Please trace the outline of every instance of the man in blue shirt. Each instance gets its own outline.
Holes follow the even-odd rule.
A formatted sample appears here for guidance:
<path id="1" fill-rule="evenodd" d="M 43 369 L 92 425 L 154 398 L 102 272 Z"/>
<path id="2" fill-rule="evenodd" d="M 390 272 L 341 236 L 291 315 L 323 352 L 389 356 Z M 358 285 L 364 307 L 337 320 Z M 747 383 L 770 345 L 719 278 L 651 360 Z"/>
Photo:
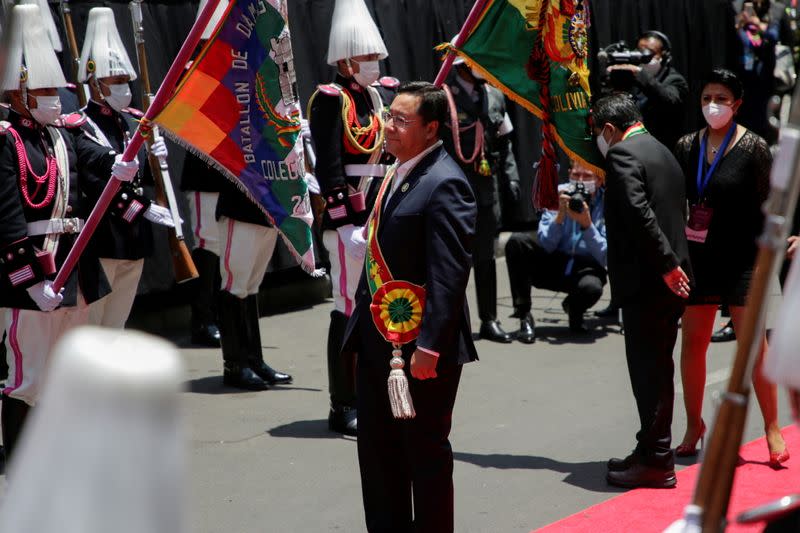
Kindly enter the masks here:
<path id="1" fill-rule="evenodd" d="M 569 330 L 576 333 L 588 332 L 583 323 L 583 313 L 600 299 L 606 280 L 606 235 L 603 214 L 603 187 L 593 172 L 574 161 L 569 174 L 570 183 L 560 186 L 559 211 L 543 211 L 538 228 L 538 239 L 527 233 L 514 233 L 508 242 L 505 251 L 515 312 L 513 316 L 521 319 L 520 329 L 515 336 L 522 343 L 532 343 L 535 339 L 534 321 L 531 315 L 531 285 L 539 288 L 568 293 L 562 305 L 569 318 Z M 571 197 L 568 193 L 574 189 L 578 183 L 582 183 L 590 197 L 588 202 L 583 202 L 580 212 L 569 207 Z"/>

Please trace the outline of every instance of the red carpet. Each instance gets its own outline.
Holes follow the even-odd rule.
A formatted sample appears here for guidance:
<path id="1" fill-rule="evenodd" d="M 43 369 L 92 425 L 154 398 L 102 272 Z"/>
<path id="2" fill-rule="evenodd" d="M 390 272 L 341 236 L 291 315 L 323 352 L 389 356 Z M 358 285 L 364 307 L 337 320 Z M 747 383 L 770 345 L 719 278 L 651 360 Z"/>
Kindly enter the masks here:
<path id="1" fill-rule="evenodd" d="M 560 532 L 609 532 L 660 533 L 674 521 L 681 517 L 685 506 L 690 502 L 700 465 L 694 465 L 677 472 L 678 484 L 677 489 L 638 489 L 627 492 L 542 528 L 536 531 L 549 533 Z M 733 519 L 741 512 L 779 498 L 788 494 L 800 492 L 800 431 L 795 425 L 783 429 L 783 434 L 792 456 L 782 470 L 776 471 L 767 466 L 768 452 L 765 439 L 761 438 L 744 445 L 739 453 L 745 462 L 737 468 L 728 517 Z M 735 533 L 761 531 L 764 525 L 741 526 L 733 523 L 726 531 Z"/>

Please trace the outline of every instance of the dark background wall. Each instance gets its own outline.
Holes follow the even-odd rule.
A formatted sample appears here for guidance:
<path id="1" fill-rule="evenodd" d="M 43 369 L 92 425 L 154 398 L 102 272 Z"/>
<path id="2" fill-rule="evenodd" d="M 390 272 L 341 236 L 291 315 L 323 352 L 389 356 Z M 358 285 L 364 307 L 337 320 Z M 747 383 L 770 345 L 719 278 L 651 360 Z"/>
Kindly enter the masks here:
<path id="1" fill-rule="evenodd" d="M 633 46 L 641 31 L 656 29 L 664 32 L 672 39 L 674 65 L 689 81 L 691 93 L 686 115 L 675 119 L 682 121 L 687 132 L 698 127 L 702 119 L 698 105 L 700 84 L 704 74 L 714 66 L 732 66 L 738 53 L 730 0 L 591 0 L 592 27 L 591 32 L 593 50 L 623 39 Z M 440 62 L 432 47 L 451 38 L 459 30 L 472 4 L 472 0 L 365 0 L 383 35 L 390 55 L 383 63 L 384 73 L 405 80 L 433 80 Z M 331 80 L 334 69 L 326 64 L 328 38 L 334 0 L 289 0 L 289 15 L 300 95 L 305 104 L 317 84 Z M 198 1 L 174 0 L 146 1 L 143 8 L 151 77 L 154 89 L 162 78 L 192 25 L 198 8 Z M 525 192 L 529 191 L 533 180 L 533 164 L 539 157 L 540 137 L 538 121 L 517 105 L 509 102 L 509 111 L 515 126 L 514 145 Z M 119 1 L 72 1 L 71 6 L 79 44 L 85 32 L 87 13 L 91 7 L 102 5 L 114 9 L 120 33 L 133 59 L 135 55 L 128 3 Z M 143 286 L 144 291 L 168 289 L 172 279 L 163 273 L 172 271 L 165 253 L 149 262 L 145 272 Z M 536 215 L 529 202 L 524 200 L 512 216 L 521 227 L 535 223 Z M 182 153 L 175 147 L 170 156 L 173 179 L 177 184 L 182 168 Z M 70 78 L 70 58 L 66 52 L 61 60 Z M 51 7 L 60 26 L 59 3 L 51 1 Z M 165 232 L 159 232 L 157 238 L 165 243 Z M 287 257 L 282 256 L 277 260 L 288 265 Z M 134 85 L 134 94 L 138 94 L 138 86 Z"/>

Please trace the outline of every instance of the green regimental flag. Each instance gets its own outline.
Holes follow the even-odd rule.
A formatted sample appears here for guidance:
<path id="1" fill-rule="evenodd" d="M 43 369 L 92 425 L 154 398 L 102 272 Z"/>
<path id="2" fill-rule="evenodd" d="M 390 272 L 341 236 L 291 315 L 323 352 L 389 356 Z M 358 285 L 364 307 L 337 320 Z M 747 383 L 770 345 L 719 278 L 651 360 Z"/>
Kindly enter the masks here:
<path id="1" fill-rule="evenodd" d="M 544 122 L 543 160 L 552 157 L 552 165 L 556 160 L 551 145 L 555 142 L 573 159 L 602 174 L 602 158 L 594 143 L 588 119 L 590 100 L 588 60 L 587 6 L 588 0 L 487 0 L 477 21 L 456 53 L 510 98 L 530 111 Z M 448 42 L 438 48 L 447 50 L 454 47 Z"/>

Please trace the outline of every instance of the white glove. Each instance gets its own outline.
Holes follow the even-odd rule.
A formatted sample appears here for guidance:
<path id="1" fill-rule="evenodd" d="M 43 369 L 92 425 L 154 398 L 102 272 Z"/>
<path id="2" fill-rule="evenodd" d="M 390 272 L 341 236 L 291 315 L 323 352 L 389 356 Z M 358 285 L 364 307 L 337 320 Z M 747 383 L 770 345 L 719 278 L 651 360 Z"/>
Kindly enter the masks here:
<path id="1" fill-rule="evenodd" d="M 309 141 L 312 139 L 311 134 L 309 123 L 307 119 L 300 119 L 300 126 L 301 124 L 300 132 L 302 137 Z"/>
<path id="2" fill-rule="evenodd" d="M 58 307 L 63 299 L 63 287 L 57 295 L 55 292 L 52 285 L 52 281 L 46 280 L 27 288 L 27 292 L 37 305 L 41 311 L 47 312 L 52 311 Z"/>
<path id="3" fill-rule="evenodd" d="M 364 260 L 366 252 L 366 241 L 363 235 L 363 227 L 350 224 L 336 228 L 340 238 L 344 245 L 346 255 L 359 262 Z"/>
<path id="4" fill-rule="evenodd" d="M 170 210 L 156 204 L 151 204 L 145 212 L 144 211 L 143 217 L 151 222 L 173 228 L 175 227 L 175 221 L 174 221 Z"/>
<path id="5" fill-rule="evenodd" d="M 122 161 L 122 154 L 115 155 L 115 161 L 112 167 L 112 171 L 111 173 L 112 177 L 122 182 L 131 182 L 135 177 L 139 169 L 139 165 L 138 158 L 135 158 L 131 161 L 126 162 Z"/>
<path id="6" fill-rule="evenodd" d="M 165 161 L 168 155 L 167 147 L 163 137 L 158 137 L 153 143 L 150 148 L 151 154 L 157 157 L 161 162 Z"/>

